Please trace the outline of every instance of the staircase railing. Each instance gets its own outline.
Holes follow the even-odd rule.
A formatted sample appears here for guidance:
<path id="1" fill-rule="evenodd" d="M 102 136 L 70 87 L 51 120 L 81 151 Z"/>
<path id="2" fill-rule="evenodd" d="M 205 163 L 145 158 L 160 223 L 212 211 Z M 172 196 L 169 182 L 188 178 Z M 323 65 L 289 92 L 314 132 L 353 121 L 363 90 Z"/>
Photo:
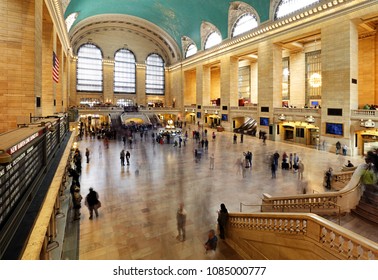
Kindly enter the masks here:
<path id="1" fill-rule="evenodd" d="M 264 212 L 308 212 L 311 208 L 311 212 L 321 214 L 335 214 L 336 209 L 342 213 L 349 212 L 357 205 L 363 192 L 360 182 L 353 186 L 349 186 L 344 188 L 339 191 L 321 193 L 305 194 L 286 196 L 272 197 L 271 195 L 264 193 L 263 195 L 261 211 Z M 359 180 L 358 173 L 356 170 L 352 177 L 355 176 L 355 178 L 350 180 Z"/>
<path id="2" fill-rule="evenodd" d="M 312 208 L 316 208 L 315 209 L 319 207 L 319 204 L 317 203 L 314 205 L 310 204 L 306 204 L 304 205 L 300 203 L 301 204 L 294 203 L 290 203 L 285 205 L 290 207 L 282 207 L 280 208 L 281 212 L 292 212 L 290 211 L 291 207 L 298 207 L 296 208 L 302 207 L 303 211 L 303 212 L 307 210 L 311 213 L 317 212 Z M 341 206 L 333 203 L 334 202 L 326 201 L 324 206 L 322 207 L 326 207 L 333 206 L 337 208 L 337 212 L 335 213 L 337 216 L 339 226 L 341 223 L 340 217 L 341 217 Z M 245 204 L 241 202 L 240 203 L 240 212 L 243 212 L 243 206 L 252 207 L 258 207 L 260 208 L 260 212 L 263 212 L 262 209 L 263 206 L 267 206 L 267 204 Z M 274 204 L 270 206 L 274 207 Z M 276 212 L 278 211 L 273 211 Z"/>
<path id="3" fill-rule="evenodd" d="M 249 214 L 239 213 L 230 213 L 226 234 L 226 242 L 238 252 L 244 259 L 325 259 L 358 260 L 374 260 L 378 259 L 378 244 L 329 221 L 317 215 L 308 213 L 253 213 Z"/>

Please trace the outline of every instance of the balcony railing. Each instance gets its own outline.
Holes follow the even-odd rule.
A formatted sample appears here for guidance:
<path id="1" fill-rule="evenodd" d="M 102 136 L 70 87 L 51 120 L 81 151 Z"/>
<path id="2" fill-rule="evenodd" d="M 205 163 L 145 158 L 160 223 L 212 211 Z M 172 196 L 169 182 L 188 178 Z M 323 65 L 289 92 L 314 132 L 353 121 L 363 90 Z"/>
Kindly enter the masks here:
<path id="1" fill-rule="evenodd" d="M 378 110 L 369 110 L 359 109 L 357 110 L 352 110 L 351 113 L 351 117 L 353 118 L 357 118 L 361 119 L 366 118 L 378 118 Z"/>
<path id="2" fill-rule="evenodd" d="M 258 107 L 256 106 L 231 106 L 230 109 L 232 111 L 241 111 L 256 112 L 258 111 Z"/>
<path id="3" fill-rule="evenodd" d="M 320 116 L 321 109 L 315 108 L 274 108 L 274 113 L 276 114 L 295 115 L 301 115 L 306 116 L 304 115 Z"/>

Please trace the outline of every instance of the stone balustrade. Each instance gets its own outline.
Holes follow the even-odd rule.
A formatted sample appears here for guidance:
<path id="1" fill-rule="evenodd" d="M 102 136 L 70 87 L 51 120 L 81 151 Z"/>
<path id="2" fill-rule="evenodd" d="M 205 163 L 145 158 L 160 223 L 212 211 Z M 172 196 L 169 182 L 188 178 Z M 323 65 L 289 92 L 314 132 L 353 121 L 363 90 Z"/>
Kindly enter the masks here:
<path id="1" fill-rule="evenodd" d="M 358 260 L 374 260 L 378 259 L 378 244 L 333 223 L 319 216 L 313 214 L 277 213 L 255 213 L 251 214 L 237 213 L 230 213 L 226 241 L 232 247 L 242 256 L 247 259 L 264 256 L 267 259 L 325 259 Z"/>
<path id="2" fill-rule="evenodd" d="M 378 111 L 376 110 L 371 110 L 359 109 L 357 110 L 351 110 L 351 117 L 362 119 L 365 118 L 378 118 Z"/>

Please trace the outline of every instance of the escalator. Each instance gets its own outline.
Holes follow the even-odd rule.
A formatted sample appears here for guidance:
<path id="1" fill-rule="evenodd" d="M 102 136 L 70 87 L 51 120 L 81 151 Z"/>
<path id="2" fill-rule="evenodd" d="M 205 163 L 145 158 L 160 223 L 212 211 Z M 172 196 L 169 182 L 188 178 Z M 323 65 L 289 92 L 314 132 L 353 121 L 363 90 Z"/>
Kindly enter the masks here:
<path id="1" fill-rule="evenodd" d="M 250 118 L 246 118 L 246 121 L 239 127 L 234 129 L 234 132 L 237 133 L 241 133 L 254 136 L 256 135 L 257 127 L 257 121 L 254 119 Z"/>

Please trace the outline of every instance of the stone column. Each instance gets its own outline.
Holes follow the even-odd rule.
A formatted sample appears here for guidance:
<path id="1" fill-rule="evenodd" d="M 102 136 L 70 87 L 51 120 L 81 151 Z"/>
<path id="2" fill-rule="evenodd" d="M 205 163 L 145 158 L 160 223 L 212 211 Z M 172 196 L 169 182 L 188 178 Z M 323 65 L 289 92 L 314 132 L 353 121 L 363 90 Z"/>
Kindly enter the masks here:
<path id="1" fill-rule="evenodd" d="M 260 43 L 258 47 L 258 115 L 264 117 L 269 117 L 269 123 L 273 124 L 274 120 L 273 119 L 274 108 L 282 107 L 282 51 L 281 47 L 274 44 L 269 41 L 265 41 Z M 269 128 L 267 126 L 257 127 L 262 130 L 269 132 Z M 273 139 L 275 134 L 273 130 Z M 259 120 L 257 120 L 257 121 L 259 125 Z"/>
<path id="2" fill-rule="evenodd" d="M 290 76 L 290 98 L 289 105 L 302 108 L 305 104 L 305 90 L 306 92 L 305 85 L 305 52 L 298 52 L 296 53 L 291 53 L 289 58 L 290 64 L 290 70 L 289 68 Z"/>
<path id="3" fill-rule="evenodd" d="M 114 99 L 114 63 L 104 62 L 103 63 L 103 101 L 104 103 L 108 102 L 113 103 Z"/>
<path id="4" fill-rule="evenodd" d="M 146 66 L 143 64 L 137 64 L 136 71 L 136 75 L 137 79 L 136 80 L 136 101 L 138 104 L 139 105 L 143 105 L 147 106 L 146 89 L 145 83 L 146 81 Z"/>
<path id="5" fill-rule="evenodd" d="M 350 130 L 351 123 L 350 118 L 351 114 L 351 110 L 358 108 L 358 33 L 357 26 L 349 20 L 345 20 L 345 22 L 341 22 L 331 28 L 327 27 L 321 30 L 322 51 L 321 53 L 322 71 L 322 108 L 321 113 L 322 125 L 321 130 L 323 137 L 332 146 L 331 150 L 335 150 L 335 144 L 338 140 L 343 144 L 347 144 L 350 152 L 352 147 L 354 147 L 354 131 Z M 339 123 L 343 123 L 343 136 L 338 136 L 326 134 L 326 122 Z M 342 116 L 334 115 L 333 109 L 341 109 Z"/>
<path id="6" fill-rule="evenodd" d="M 211 74 L 210 67 L 208 66 L 199 65 L 196 69 L 196 93 L 197 91 L 196 99 L 197 109 L 196 107 L 196 112 L 201 112 L 201 118 L 197 119 L 197 113 L 196 116 L 196 122 L 198 121 L 202 122 L 204 113 L 203 106 L 209 106 L 210 104 L 210 92 Z M 198 109 L 198 105 L 201 105 L 201 109 Z"/>
<path id="7" fill-rule="evenodd" d="M 238 106 L 238 58 L 232 57 L 223 57 L 221 60 L 221 68 L 220 89 L 221 107 L 220 114 L 228 114 L 229 116 L 230 111 L 230 106 Z M 232 121 L 229 117 L 228 122 L 222 121 L 222 125 L 226 130 L 231 131 L 232 127 L 231 128 Z M 227 110 L 223 110 L 224 106 L 227 106 Z"/>

